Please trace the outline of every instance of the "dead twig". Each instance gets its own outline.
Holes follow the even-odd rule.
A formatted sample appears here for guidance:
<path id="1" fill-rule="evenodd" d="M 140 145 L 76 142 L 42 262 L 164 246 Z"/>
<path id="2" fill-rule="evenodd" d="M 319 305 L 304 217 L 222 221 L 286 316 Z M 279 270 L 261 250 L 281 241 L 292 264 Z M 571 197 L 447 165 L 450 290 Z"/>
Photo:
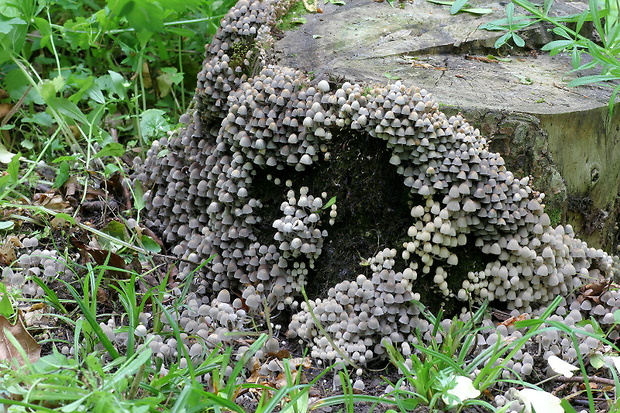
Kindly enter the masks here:
<path id="1" fill-rule="evenodd" d="M 555 380 L 566 383 L 585 383 L 584 377 L 579 376 L 569 377 L 559 376 Z M 594 377 L 588 377 L 588 381 L 594 383 L 602 384 L 606 385 L 615 386 L 614 380 L 610 379 L 593 376 Z"/>

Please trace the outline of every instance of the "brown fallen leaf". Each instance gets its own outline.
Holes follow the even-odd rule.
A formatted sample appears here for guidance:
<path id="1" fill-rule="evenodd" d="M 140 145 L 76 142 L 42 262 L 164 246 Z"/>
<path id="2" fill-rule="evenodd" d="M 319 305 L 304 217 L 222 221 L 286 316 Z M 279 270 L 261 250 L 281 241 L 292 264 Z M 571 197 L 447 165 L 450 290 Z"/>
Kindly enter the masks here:
<path id="1" fill-rule="evenodd" d="M 11 334 L 22 348 L 31 364 L 40 358 L 41 347 L 26 329 L 22 321 L 22 312 L 18 311 L 17 321 L 13 326 L 5 316 L 0 315 L 0 360 L 5 361 L 11 364 L 14 358 L 21 365 L 25 364 L 25 361 L 17 348 L 9 340 L 8 335 Z"/>
<path id="2" fill-rule="evenodd" d="M 290 367 L 290 374 L 293 382 L 296 382 L 298 374 L 300 376 L 300 383 L 308 383 L 304 373 L 311 366 L 311 362 L 309 357 L 305 357 L 303 358 L 297 358 L 291 359 L 278 364 L 288 363 Z M 273 384 L 275 388 L 279 389 L 287 385 L 288 381 L 287 374 L 284 372 L 280 372 L 277 376 Z"/>
<path id="3" fill-rule="evenodd" d="M 286 349 L 280 349 L 278 352 L 274 353 L 268 353 L 268 356 L 274 357 L 280 360 L 281 360 L 292 357 L 291 356 L 290 351 L 289 351 Z"/>
<path id="4" fill-rule="evenodd" d="M 131 209 L 131 203 L 132 199 L 130 191 L 128 186 L 123 184 L 123 176 L 117 172 L 112 175 L 108 180 L 104 182 L 105 187 L 112 196 L 119 201 L 121 205 L 123 210 L 127 210 Z"/>
<path id="5" fill-rule="evenodd" d="M 4 242 L 0 247 L 0 266 L 9 266 L 18 259 L 14 247 L 10 242 Z"/>
<path id="6" fill-rule="evenodd" d="M 9 103 L 0 103 L 0 119 L 4 118 L 11 110 L 13 107 L 13 105 Z"/>
<path id="7" fill-rule="evenodd" d="M 500 325 L 503 325 L 507 327 L 519 321 L 529 319 L 529 314 L 524 313 L 517 316 L 512 316 L 509 318 L 500 323 Z"/>
<path id="8" fill-rule="evenodd" d="M 81 191 L 81 186 L 76 175 L 71 175 L 63 185 L 61 189 L 64 193 L 65 198 L 75 197 L 78 196 L 78 191 Z"/>
<path id="9" fill-rule="evenodd" d="M 245 380 L 249 383 L 255 383 L 253 384 L 259 383 L 259 382 L 263 377 L 260 373 L 260 368 L 261 366 L 257 359 L 255 359 L 253 365 L 250 377 Z"/>
<path id="10" fill-rule="evenodd" d="M 57 212 L 62 212 L 66 213 L 71 211 L 71 207 L 69 203 L 63 199 L 63 197 L 55 191 L 47 191 L 49 192 L 35 194 L 33 198 L 33 204 L 46 207 Z"/>
<path id="11" fill-rule="evenodd" d="M 604 292 L 608 290 L 611 285 L 611 280 L 602 279 L 595 282 L 585 285 L 581 290 L 581 294 L 577 297 L 577 301 L 580 303 L 587 299 L 592 301 L 599 305 L 601 301 L 600 297 Z"/>
<path id="12" fill-rule="evenodd" d="M 430 64 L 424 63 L 412 62 L 411 66 L 413 67 L 417 67 L 436 70 L 442 71 L 446 71 L 448 69 L 445 67 L 435 66 Z"/>
<path id="13" fill-rule="evenodd" d="M 467 55 L 466 54 L 465 59 L 479 61 L 485 63 L 490 63 L 497 64 L 500 62 L 497 60 L 482 56 L 477 56 Z"/>
<path id="14" fill-rule="evenodd" d="M 27 308 L 23 308 L 22 311 L 24 325 L 31 331 L 37 334 L 43 333 L 47 330 L 54 328 L 56 324 L 57 319 L 49 314 L 49 310 L 45 303 L 37 303 Z"/>
<path id="15" fill-rule="evenodd" d="M 105 265 L 119 269 L 119 271 L 108 269 L 107 271 L 110 277 L 118 279 L 125 279 L 129 278 L 129 274 L 125 271 L 121 271 L 128 269 L 123 258 L 119 255 L 110 251 L 91 247 L 81 242 L 75 238 L 71 238 L 70 242 L 75 247 L 79 249 L 83 256 L 88 253 L 98 265 Z"/>

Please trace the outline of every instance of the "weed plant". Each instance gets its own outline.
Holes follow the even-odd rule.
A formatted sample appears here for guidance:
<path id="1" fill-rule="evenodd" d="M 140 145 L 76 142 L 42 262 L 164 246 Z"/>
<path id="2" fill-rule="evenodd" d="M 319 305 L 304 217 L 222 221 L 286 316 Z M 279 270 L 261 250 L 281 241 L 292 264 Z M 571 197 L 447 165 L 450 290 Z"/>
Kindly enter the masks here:
<path id="1" fill-rule="evenodd" d="M 121 169 L 116 156 L 130 155 L 149 147 L 150 143 L 176 127 L 178 117 L 185 112 L 191 100 L 204 44 L 215 32 L 222 17 L 236 1 L 232 0 L 189 0 L 184 2 L 143 0 L 91 1 L 58 0 L 53 2 L 41 0 L 14 0 L 0 5 L 0 88 L 3 92 L 1 107 L 4 115 L 0 125 L 0 161 L 28 162 L 31 168 L 18 179 L 14 173 L 0 178 L 0 199 L 6 199 L 9 191 L 36 178 L 31 170 L 43 160 L 55 169 L 56 177 L 52 186 L 60 188 L 75 170 L 85 176 L 85 170 L 101 170 L 107 176 Z"/>
<path id="2" fill-rule="evenodd" d="M 620 51 L 620 33 L 619 4 L 617 0 L 589 0 L 587 8 L 581 13 L 568 16 L 552 16 L 550 12 L 554 4 L 554 0 L 546 0 L 540 5 L 527 0 L 514 0 L 505 7 L 506 17 L 483 25 L 479 29 L 502 31 L 506 31 L 495 43 L 496 48 L 512 43 L 520 47 L 525 46 L 525 41 L 518 35 L 518 31 L 535 24 L 542 22 L 552 25 L 554 34 L 558 39 L 543 46 L 542 50 L 549 51 L 552 56 L 564 52 L 569 54 L 572 60 L 573 72 L 579 72 L 589 69 L 596 69 L 599 74 L 578 77 L 568 83 L 568 87 L 591 84 L 602 84 L 612 89 L 608 110 L 612 113 L 616 97 L 620 88 L 620 62 L 618 58 Z M 515 15 L 515 5 L 520 7 L 530 14 L 524 15 Z M 586 23 L 591 23 L 594 31 L 588 32 Z"/>
<path id="3" fill-rule="evenodd" d="M 0 228 L 5 233 L 19 220 L 41 225 L 49 236 L 52 218 L 58 218 L 100 240 L 109 251 L 103 263 L 81 266 L 64 257 L 72 266 L 77 281 L 63 283 L 65 296 L 51 288 L 44 277 L 29 276 L 44 291 L 41 300 L 49 305 L 51 315 L 74 333 L 70 341 L 53 336 L 45 340 L 52 350 L 34 362 L 22 353 L 22 366 L 10 360 L 0 361 L 0 402 L 7 412 L 226 412 L 244 412 L 241 395 L 256 394 L 254 412 L 303 413 L 327 406 L 339 406 L 343 412 L 354 412 L 354 404 L 387 405 L 399 412 L 411 412 L 420 406 L 457 411 L 473 406 L 491 411 L 495 410 L 484 394 L 500 385 L 541 389 L 519 378 L 508 380 L 503 377 L 508 361 L 533 337 L 546 328 L 560 329 L 574 339 L 584 331 L 548 321 L 553 305 L 539 319 L 522 322 L 517 327 L 527 329 L 520 340 L 498 343 L 488 349 L 475 349 L 481 319 L 486 316 L 486 305 L 476 311 L 468 322 L 456 319 L 444 324 L 442 315 L 422 310 L 440 341 L 410 343 L 414 350 L 405 355 L 386 342 L 389 358 L 403 376 L 389 384 L 394 390 L 382 396 L 357 394 L 345 365 L 328 367 L 306 384 L 288 360 L 283 360 L 285 382 L 280 388 L 247 380 L 249 360 L 261 349 L 270 335 L 258 334 L 248 350 L 236 360 L 231 347 L 206 348 L 202 361 L 192 360 L 183 343 L 185 333 L 175 320 L 191 285 L 191 277 L 178 287 L 179 295 L 170 303 L 167 276 L 156 286 L 143 293 L 136 288 L 147 274 L 112 266 L 113 257 L 149 259 L 149 252 L 158 250 L 153 240 L 125 225 L 130 216 L 138 221 L 144 205 L 140 185 L 133 189 L 134 210 L 117 218 L 116 227 L 98 229 L 81 222 L 77 210 L 74 215 L 33 203 L 35 182 L 56 190 L 76 175 L 85 193 L 93 174 L 106 178 L 125 171 L 124 156 L 129 159 L 177 126 L 175 119 L 189 106 L 204 42 L 215 32 L 220 20 L 234 1 L 94 0 L 13 0 L 0 4 L 0 89 L 6 93 L 0 102 L 0 161 L 8 166 L 0 179 L 0 207 L 4 213 Z M 583 78 L 581 82 L 610 80 L 617 66 L 606 50 L 616 50 L 617 26 L 611 23 L 618 13 L 607 3 L 589 14 L 573 17 L 578 29 L 572 32 L 564 24 L 570 20 L 559 21 L 557 35 L 568 36 L 564 42 L 547 45 L 553 53 L 568 49 L 581 69 L 588 65 L 580 59 L 585 52 L 608 63 L 600 78 Z M 341 393 L 313 401 L 309 390 L 330 373 L 338 375 L 343 388 Z M 176 356 L 164 361 L 155 357 L 151 348 L 154 333 L 177 339 Z M 120 303 L 114 314 L 104 314 L 97 294 L 110 283 Z M 577 33 L 585 21 L 593 21 L 598 31 L 604 34 L 602 45 L 587 42 Z M 127 336 L 122 346 L 101 325 L 112 317 L 122 321 L 111 334 Z M 9 318 L 15 311 L 4 290 L 0 312 Z M 528 24 L 548 17 L 547 1 L 542 14 L 535 6 Z M 616 365 L 601 357 L 600 368 L 609 368 L 618 388 Z M 514 19 L 501 28 L 510 30 L 513 41 L 520 21 Z M 145 332 L 140 317 L 148 309 L 153 319 Z M 52 169 L 53 178 L 42 178 L 38 171 L 42 164 Z M 617 353 L 604 332 L 597 330 L 594 335 Z M 587 381 L 585 355 L 579 353 L 579 369 Z M 124 272 L 125 278 L 111 282 L 109 272 Z M 20 348 L 18 340 L 4 331 L 5 338 Z M 19 215 L 21 210 L 32 214 L 33 218 Z M 57 350 L 72 347 L 73 353 Z M 564 411 L 573 411 L 566 402 Z M 525 0 L 514 0 L 523 7 Z"/>

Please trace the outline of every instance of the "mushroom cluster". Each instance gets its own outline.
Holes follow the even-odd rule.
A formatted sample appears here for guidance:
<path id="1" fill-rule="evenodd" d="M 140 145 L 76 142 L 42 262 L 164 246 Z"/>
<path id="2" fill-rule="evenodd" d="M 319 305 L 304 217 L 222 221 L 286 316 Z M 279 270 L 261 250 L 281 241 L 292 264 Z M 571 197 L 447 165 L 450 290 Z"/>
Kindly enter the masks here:
<path id="1" fill-rule="evenodd" d="M 17 261 L 11 266 L 5 267 L 2 271 L 2 279 L 5 284 L 19 296 L 26 298 L 36 298 L 44 296 L 44 291 L 38 284 L 33 281 L 33 276 L 43 280 L 49 280 L 60 279 L 66 281 L 71 280 L 74 274 L 64 257 L 60 256 L 57 251 L 38 248 L 39 244 L 36 237 L 22 239 L 19 246 L 19 253 Z"/>
<path id="2" fill-rule="evenodd" d="M 544 209 L 544 195 L 533 190 L 528 178 L 517 178 L 507 169 L 502 156 L 489 150 L 486 139 L 461 116 L 446 116 L 426 90 L 397 83 L 388 86 L 371 88 L 348 82 L 337 85 L 324 80 L 312 80 L 299 70 L 273 64 L 275 57 L 270 55 L 271 33 L 280 10 L 270 1 L 240 0 L 222 21 L 221 27 L 208 49 L 199 77 L 194 110 L 180 119 L 188 126 L 153 144 L 145 161 L 136 160 L 138 179 L 147 184 L 146 203 L 150 225 L 160 229 L 175 254 L 184 259 L 179 270 L 183 279 L 195 270 L 197 264 L 214 255 L 214 260 L 195 277 L 194 299 L 220 294 L 237 295 L 238 306 L 257 316 L 265 305 L 272 309 L 301 308 L 291 322 L 289 336 L 313 342 L 313 355 L 328 360 L 339 359 L 334 348 L 320 332 L 310 312 L 312 308 L 325 329 L 332 334 L 338 347 L 362 364 L 383 352 L 380 342 L 387 336 L 394 344 L 415 341 L 412 329 L 428 329 L 411 300 L 420 298 L 418 285 L 435 290 L 447 300 L 498 300 L 506 303 L 508 309 L 530 312 L 559 295 L 568 296 L 588 278 L 610 277 L 616 269 L 612 257 L 579 241 L 569 225 L 553 227 Z M 354 133 L 382 140 L 391 152 L 390 161 L 408 189 L 411 221 L 406 240 L 369 258 L 371 274 L 339 282 L 330 289 L 327 297 L 298 305 L 298 293 L 307 282 L 328 235 L 325 225 L 337 219 L 335 204 L 330 212 L 323 210 L 328 195 L 312 196 L 307 187 L 298 184 L 305 171 L 330 161 L 330 147 L 339 135 Z M 484 264 L 459 279 L 456 270 L 464 247 L 475 248 L 485 259 Z M 275 185 L 285 186 L 283 200 L 264 199 L 254 180 L 268 174 Z M 273 228 L 274 236 L 263 236 Z"/>

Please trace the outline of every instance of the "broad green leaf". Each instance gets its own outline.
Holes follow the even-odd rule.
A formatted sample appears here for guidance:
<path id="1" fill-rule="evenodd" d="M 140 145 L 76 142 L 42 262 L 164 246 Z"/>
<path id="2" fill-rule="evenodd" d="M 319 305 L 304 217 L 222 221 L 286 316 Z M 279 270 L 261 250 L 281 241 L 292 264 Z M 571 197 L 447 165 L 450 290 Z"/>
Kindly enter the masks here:
<path id="1" fill-rule="evenodd" d="M 94 83 L 94 76 L 79 77 L 75 75 L 68 75 L 69 77 L 67 83 L 72 86 L 77 86 L 79 89 L 70 96 L 69 100 L 76 104 L 80 102 L 85 94 L 89 96 L 89 92 L 93 89 Z"/>
<path id="2" fill-rule="evenodd" d="M 153 253 L 157 253 L 161 252 L 161 246 L 150 237 L 146 235 L 142 235 L 140 239 L 142 245 L 145 250 Z"/>
<path id="3" fill-rule="evenodd" d="M 73 217 L 65 213 L 58 213 L 55 215 L 55 219 L 61 219 L 65 221 L 66 221 L 72 225 L 76 225 L 77 222 L 76 221 Z"/>
<path id="4" fill-rule="evenodd" d="M 455 0 L 451 6 L 450 8 L 450 12 L 452 15 L 456 14 L 464 8 L 468 1 L 469 0 Z"/>
<path id="5" fill-rule="evenodd" d="M 108 144 L 93 156 L 94 159 L 99 158 L 106 156 L 121 156 L 125 154 L 125 149 L 122 144 L 114 142 Z"/>
<path id="6" fill-rule="evenodd" d="M 553 30 L 553 32 L 557 35 L 566 39 L 572 40 L 570 35 L 567 33 L 566 29 L 562 26 L 556 26 Z"/>
<path id="7" fill-rule="evenodd" d="M 24 106 L 32 103 L 37 104 L 44 105 L 45 103 L 38 92 L 36 88 L 31 87 L 29 80 L 19 68 L 6 71 L 3 83 L 11 85 L 11 89 L 7 90 L 11 99 L 16 102 L 23 98 L 24 94 L 26 94 L 26 98 L 24 100 Z"/>
<path id="8" fill-rule="evenodd" d="M 500 61 L 503 62 L 511 62 L 512 60 L 511 58 L 507 57 L 503 57 L 491 55 L 487 55 L 487 58 L 494 60 Z"/>
<path id="9" fill-rule="evenodd" d="M 21 18 L 14 16 L 9 16 L 0 14 L 0 63 L 11 60 L 11 53 L 21 54 L 26 37 L 28 28 L 27 22 Z"/>
<path id="10" fill-rule="evenodd" d="M 63 91 L 66 85 L 66 81 L 63 76 L 58 76 L 53 79 L 47 79 L 40 85 L 41 95 L 46 102 L 54 98 L 59 95 L 59 93 Z"/>
<path id="11" fill-rule="evenodd" d="M 605 366 L 605 362 L 604 358 L 600 354 L 594 353 L 589 358 L 590 365 L 596 369 L 598 369 L 604 366 Z"/>
<path id="12" fill-rule="evenodd" d="M 120 240 L 127 240 L 127 231 L 125 227 L 121 222 L 115 221 L 110 221 L 101 231 L 111 236 Z"/>
<path id="13" fill-rule="evenodd" d="M 162 74 L 156 78 L 158 88 L 160 95 L 162 98 L 168 95 L 172 89 L 172 85 L 176 85 L 180 84 L 183 80 L 183 73 L 179 73 L 177 69 L 172 67 L 167 67 L 165 68 L 161 68 Z"/>
<path id="14" fill-rule="evenodd" d="M 553 41 L 548 43 L 542 47 L 542 50 L 551 50 L 557 48 L 563 48 L 573 43 L 573 41 L 571 40 L 556 40 L 558 41 Z"/>
<path id="15" fill-rule="evenodd" d="M 5 17 L 0 15 L 0 34 L 7 34 L 11 32 L 15 27 L 17 25 L 25 25 L 28 23 L 27 22 L 20 18 L 16 17 L 9 19 Z"/>
<path id="16" fill-rule="evenodd" d="M 549 43 L 548 43 L 542 47 L 542 50 L 549 51 L 551 56 L 554 56 L 561 52 L 563 52 L 569 45 L 573 44 L 573 40 L 556 40 L 558 41 L 553 41 Z"/>
<path id="17" fill-rule="evenodd" d="M 581 53 L 579 49 L 577 48 L 573 48 L 571 55 L 571 60 L 572 66 L 575 70 L 576 69 L 580 66 L 581 62 Z"/>
<path id="18" fill-rule="evenodd" d="M 1 201 L 6 194 L 4 193 L 3 193 L 7 187 L 11 184 L 9 175 L 1 175 L 0 178 L 0 199 Z"/>
<path id="19" fill-rule="evenodd" d="M 108 92 L 111 96 L 122 100 L 126 100 L 127 96 L 127 88 L 129 87 L 130 83 L 126 81 L 122 75 L 114 71 L 109 70 L 107 75 L 101 76 L 95 79 L 95 84 L 98 88 L 100 94 L 102 90 L 103 90 Z M 98 97 L 98 103 L 104 103 L 105 99 Z"/>
<path id="20" fill-rule="evenodd" d="M 136 210 L 141 211 L 145 206 L 144 196 L 144 192 L 141 181 L 139 180 L 135 180 L 133 193 L 134 201 L 134 206 Z"/>
<path id="21" fill-rule="evenodd" d="M 569 82 L 567 86 L 572 87 L 579 86 L 588 84 L 609 81 L 618 79 L 618 77 L 613 75 L 594 75 L 590 76 L 586 76 L 575 79 Z"/>
<path id="22" fill-rule="evenodd" d="M 21 153 L 19 152 L 13 156 L 7 168 L 8 175 L 10 178 L 10 183 L 17 183 L 19 178 L 19 170 Z"/>
<path id="23" fill-rule="evenodd" d="M 22 118 L 22 121 L 36 124 L 41 126 L 48 127 L 52 126 L 54 124 L 54 120 L 51 115 L 45 112 L 37 112 L 29 116 Z"/>
<path id="24" fill-rule="evenodd" d="M 515 33 L 512 33 L 512 38 L 516 46 L 520 47 L 524 47 L 525 45 L 525 40 L 521 37 Z"/>
<path id="25" fill-rule="evenodd" d="M 69 166 L 68 162 L 65 161 L 60 164 L 56 178 L 53 185 L 53 188 L 59 188 L 68 180 L 69 176 Z"/>
<path id="26" fill-rule="evenodd" d="M 50 40 L 52 35 L 52 31 L 51 26 L 48 20 L 36 16 L 33 20 L 36 27 L 38 29 L 41 36 L 40 43 L 40 47 L 48 47 L 50 44 Z M 50 46 L 50 52 L 55 52 Z"/>
<path id="27" fill-rule="evenodd" d="M 303 17 L 299 16 L 301 17 L 296 17 L 291 19 L 290 23 L 293 24 L 303 24 L 307 23 L 307 19 L 304 17 Z"/>
<path id="28" fill-rule="evenodd" d="M 157 0 L 164 10 L 169 10 L 177 12 L 182 12 L 194 10 L 197 10 L 204 6 L 205 4 L 204 0 L 186 0 L 182 1 L 174 0 Z"/>
<path id="29" fill-rule="evenodd" d="M 0 300 L 0 315 L 4 316 L 4 317 L 8 318 L 12 317 L 15 313 L 15 311 L 12 304 L 5 284 L 0 282 L 0 294 L 3 296 Z"/>
<path id="30" fill-rule="evenodd" d="M 493 13 L 493 9 L 487 8 L 473 8 L 467 7 L 461 10 L 465 12 L 472 14 L 479 15 L 484 15 Z"/>
<path id="31" fill-rule="evenodd" d="M 76 161 L 78 158 L 78 156 L 74 155 L 69 155 L 65 156 L 62 156 L 54 159 L 52 162 L 53 163 L 69 162 Z"/>
<path id="32" fill-rule="evenodd" d="M 163 16 L 163 11 L 161 7 L 158 3 L 151 0 L 108 0 L 108 6 L 120 17 L 126 19 L 128 24 L 137 31 L 142 31 L 154 33 L 163 31 L 164 27 Z"/>
<path id="33" fill-rule="evenodd" d="M 12 221 L 0 221 L 0 230 L 7 230 L 13 228 L 14 224 L 14 222 Z"/>
<path id="34" fill-rule="evenodd" d="M 66 116 L 84 125 L 88 125 L 88 121 L 76 104 L 64 98 L 51 98 L 45 102 L 52 108 L 56 110 Z"/>
<path id="35" fill-rule="evenodd" d="M 87 93 L 88 97 L 94 101 L 100 104 L 104 104 L 106 101 L 101 89 L 95 87 L 91 88 L 87 91 Z"/>
<path id="36" fill-rule="evenodd" d="M 100 231 L 110 236 L 112 239 L 107 238 L 103 236 L 98 236 L 98 241 L 102 248 L 112 251 L 116 250 L 122 246 L 129 238 L 127 230 L 124 224 L 118 221 L 111 221 Z M 118 239 L 118 242 L 114 241 Z"/>
<path id="37" fill-rule="evenodd" d="M 117 165 L 113 163 L 109 163 L 104 166 L 104 172 L 107 177 L 111 176 L 115 173 L 121 171 L 121 170 L 118 165 Z"/>
<path id="38" fill-rule="evenodd" d="M 165 135 L 172 128 L 164 116 L 165 112 L 159 109 L 149 109 L 140 114 L 140 129 L 143 137 L 146 141 L 159 138 Z"/>
<path id="39" fill-rule="evenodd" d="M 509 32 L 502 35 L 502 36 L 497 39 L 494 45 L 495 48 L 498 49 L 505 44 L 506 44 L 507 40 L 511 37 L 511 33 Z"/>

